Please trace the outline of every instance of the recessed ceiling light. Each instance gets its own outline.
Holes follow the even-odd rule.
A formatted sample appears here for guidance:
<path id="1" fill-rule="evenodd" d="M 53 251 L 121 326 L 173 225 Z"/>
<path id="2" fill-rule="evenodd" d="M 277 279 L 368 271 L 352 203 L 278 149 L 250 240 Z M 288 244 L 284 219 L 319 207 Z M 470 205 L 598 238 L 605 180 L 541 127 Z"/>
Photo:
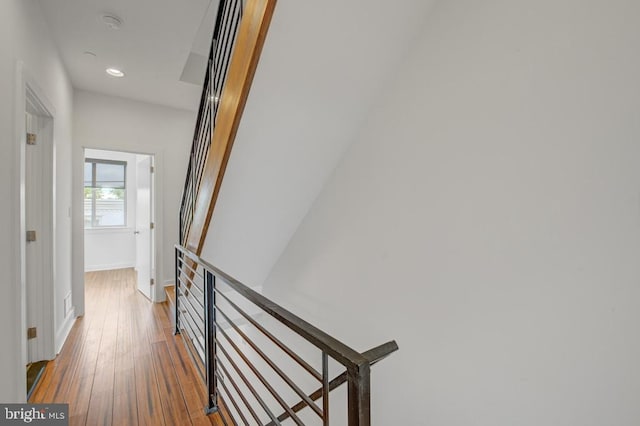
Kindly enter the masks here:
<path id="1" fill-rule="evenodd" d="M 124 72 L 119 69 L 115 68 L 107 68 L 106 71 L 106 73 L 110 75 L 110 76 L 117 77 L 117 78 L 124 77 Z"/>
<path id="2" fill-rule="evenodd" d="M 116 16 L 110 15 L 103 15 L 102 17 L 102 21 L 109 29 L 114 30 L 118 30 L 120 29 L 122 24 L 122 20 Z"/>

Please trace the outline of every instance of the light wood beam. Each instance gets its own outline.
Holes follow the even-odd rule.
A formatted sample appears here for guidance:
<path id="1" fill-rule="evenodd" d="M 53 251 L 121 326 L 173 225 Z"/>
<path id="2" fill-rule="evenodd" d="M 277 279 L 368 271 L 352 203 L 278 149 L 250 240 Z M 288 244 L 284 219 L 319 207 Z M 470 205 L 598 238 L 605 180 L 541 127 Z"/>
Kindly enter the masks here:
<path id="1" fill-rule="evenodd" d="M 247 99 L 275 6 L 277 0 L 249 0 L 245 6 L 228 72 L 226 81 L 220 101 L 216 124 L 212 136 L 211 148 L 210 148 L 197 197 L 193 221 L 187 239 L 187 248 L 200 256 L 203 247 L 224 175 Z"/>

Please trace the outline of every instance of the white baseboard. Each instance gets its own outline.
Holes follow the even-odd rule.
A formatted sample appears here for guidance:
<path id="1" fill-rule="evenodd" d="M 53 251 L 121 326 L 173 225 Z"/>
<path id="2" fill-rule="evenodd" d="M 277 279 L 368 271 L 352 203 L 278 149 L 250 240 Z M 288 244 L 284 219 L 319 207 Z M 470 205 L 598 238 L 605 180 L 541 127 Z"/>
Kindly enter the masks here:
<path id="1" fill-rule="evenodd" d="M 72 328 L 76 318 L 75 313 L 75 308 L 71 308 L 71 309 L 65 320 L 59 330 L 57 331 L 55 340 L 56 354 L 60 353 L 61 350 Z"/>
<path id="2" fill-rule="evenodd" d="M 129 263 L 117 263 L 115 264 L 93 265 L 85 265 L 85 272 L 89 272 L 98 271 L 118 269 L 131 268 L 135 267 L 135 264 Z"/>

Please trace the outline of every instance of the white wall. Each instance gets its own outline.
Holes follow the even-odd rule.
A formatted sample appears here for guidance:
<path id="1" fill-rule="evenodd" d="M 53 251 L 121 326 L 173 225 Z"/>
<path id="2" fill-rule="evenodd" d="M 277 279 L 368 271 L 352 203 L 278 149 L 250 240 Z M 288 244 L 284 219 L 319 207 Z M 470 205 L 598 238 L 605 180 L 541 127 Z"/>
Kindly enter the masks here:
<path id="1" fill-rule="evenodd" d="M 24 236 L 20 233 L 20 181 L 19 172 L 20 156 L 19 141 L 22 135 L 17 125 L 22 117 L 17 116 L 22 100 L 17 94 L 17 62 L 22 60 L 25 69 L 55 110 L 54 137 L 55 175 L 55 280 L 54 284 L 55 330 L 59 340 L 65 337 L 64 328 L 70 323 L 65 321 L 63 309 L 63 299 L 71 290 L 71 221 L 70 217 L 71 195 L 71 171 L 69 167 L 71 151 L 72 88 L 37 3 L 32 0 L 6 0 L 0 4 L 0 138 L 3 147 L 0 162 L 1 195 L 5 201 L 0 208 L 0 267 L 4 275 L 3 296 L 0 300 L 0 322 L 5 325 L 0 338 L 7 349 L 0 352 L 0 401 L 7 402 L 24 400 L 24 359 L 20 351 L 24 334 L 22 322 L 23 307 L 21 297 L 20 242 Z"/>
<path id="2" fill-rule="evenodd" d="M 432 6 L 433 0 L 402 0 L 396 7 L 384 0 L 325 0 L 318 2 L 304 2 L 293 0 L 280 0 L 277 5 L 234 145 L 202 255 L 206 259 L 247 284 L 258 286 L 262 283 L 354 137 L 373 103 L 380 100 L 380 90 L 418 32 L 426 11 Z"/>
<path id="3" fill-rule="evenodd" d="M 178 218 L 181 196 L 195 123 L 195 113 L 82 91 L 76 91 L 74 98 L 74 145 L 73 158 L 74 176 L 74 211 L 77 217 L 74 221 L 73 229 L 74 247 L 83 247 L 82 195 L 82 178 L 83 148 L 114 150 L 155 155 L 156 196 L 159 207 L 156 213 L 156 237 L 162 247 L 162 252 L 156 253 L 158 266 L 157 271 L 160 283 L 173 281 L 173 247 L 178 241 Z M 74 275 L 79 283 L 83 282 L 83 253 L 81 249 L 74 249 L 74 260 L 78 260 L 78 266 L 74 268 Z M 164 297 L 162 286 L 157 286 L 156 298 L 160 300 Z"/>
<path id="4" fill-rule="evenodd" d="M 640 424 L 640 189 L 640 3 L 620 0 L 588 1 L 451 0 L 438 2 L 406 61 L 398 64 L 397 73 L 265 283 L 266 293 L 361 351 L 390 339 L 397 339 L 401 350 L 373 368 L 373 422 L 378 425 L 497 425 L 630 426 Z"/>
<path id="5" fill-rule="evenodd" d="M 136 225 L 136 190 L 137 164 L 136 155 L 122 152 L 86 149 L 85 158 L 113 160 L 126 162 L 126 225 L 121 227 L 93 228 L 85 229 L 84 250 L 84 271 L 95 271 L 134 267 L 136 263 L 136 240 L 134 232 Z"/>

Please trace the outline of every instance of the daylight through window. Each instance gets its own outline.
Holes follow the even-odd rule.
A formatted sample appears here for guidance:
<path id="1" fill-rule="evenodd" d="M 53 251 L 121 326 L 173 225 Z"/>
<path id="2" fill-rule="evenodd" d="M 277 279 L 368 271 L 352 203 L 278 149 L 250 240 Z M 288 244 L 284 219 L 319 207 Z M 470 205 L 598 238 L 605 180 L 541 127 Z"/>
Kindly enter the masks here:
<path id="1" fill-rule="evenodd" d="M 86 158 L 84 169 L 84 216 L 85 228 L 126 226 L 126 162 Z"/>

